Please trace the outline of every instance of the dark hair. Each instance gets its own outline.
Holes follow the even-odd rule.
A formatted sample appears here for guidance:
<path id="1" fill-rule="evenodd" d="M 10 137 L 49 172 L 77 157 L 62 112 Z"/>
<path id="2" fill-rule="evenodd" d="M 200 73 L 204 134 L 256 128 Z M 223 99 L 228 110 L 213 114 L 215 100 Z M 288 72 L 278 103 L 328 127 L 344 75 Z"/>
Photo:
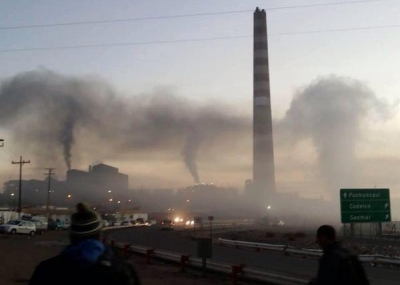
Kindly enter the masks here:
<path id="1" fill-rule="evenodd" d="M 317 231 L 317 237 L 325 237 L 330 240 L 332 240 L 332 241 L 336 239 L 335 229 L 332 226 L 328 225 L 323 225 L 319 227 Z"/>

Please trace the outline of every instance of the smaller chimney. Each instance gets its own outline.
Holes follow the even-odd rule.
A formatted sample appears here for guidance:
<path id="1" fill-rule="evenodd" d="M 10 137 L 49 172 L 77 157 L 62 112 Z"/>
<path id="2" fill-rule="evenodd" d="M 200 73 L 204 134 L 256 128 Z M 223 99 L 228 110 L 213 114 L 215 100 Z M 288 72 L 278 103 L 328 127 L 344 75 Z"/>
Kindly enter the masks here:
<path id="1" fill-rule="evenodd" d="M 92 172 L 92 167 L 93 166 L 89 165 L 88 170 L 89 173 Z"/>

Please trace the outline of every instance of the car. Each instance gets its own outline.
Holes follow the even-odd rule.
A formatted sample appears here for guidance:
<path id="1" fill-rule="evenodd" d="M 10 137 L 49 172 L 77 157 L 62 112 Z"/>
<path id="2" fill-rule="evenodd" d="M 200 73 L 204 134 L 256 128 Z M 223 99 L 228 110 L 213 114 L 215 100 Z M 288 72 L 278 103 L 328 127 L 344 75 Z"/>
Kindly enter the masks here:
<path id="1" fill-rule="evenodd" d="M 16 234 L 28 234 L 32 236 L 36 235 L 36 227 L 34 223 L 30 221 L 18 220 L 12 220 L 7 223 L 0 226 L 0 233 L 4 233 L 13 235 Z"/>
<path id="2" fill-rule="evenodd" d="M 115 222 L 112 222 L 112 226 L 121 226 L 121 222 L 117 221 L 113 221 Z"/>
<path id="3" fill-rule="evenodd" d="M 147 221 L 146 222 L 146 226 L 152 226 L 157 224 L 158 223 L 154 220 L 149 220 Z"/>
<path id="4" fill-rule="evenodd" d="M 48 223 L 48 229 L 51 230 L 64 230 L 69 228 L 69 224 L 66 222 L 61 221 L 57 219 L 56 221 L 52 221 Z"/>
<path id="5" fill-rule="evenodd" d="M 47 220 L 45 224 L 42 218 L 41 220 L 41 217 L 35 217 L 24 215 L 21 218 L 21 220 L 25 221 L 29 221 L 35 224 L 36 228 L 36 232 L 39 234 L 44 234 L 48 227 L 47 224 Z"/>
<path id="6" fill-rule="evenodd" d="M 103 226 L 105 227 L 109 227 L 110 223 L 106 220 L 101 221 L 103 222 Z"/>
<path id="7" fill-rule="evenodd" d="M 131 226 L 132 224 L 131 225 L 130 221 L 123 221 L 121 224 L 121 226 Z"/>
<path id="8" fill-rule="evenodd" d="M 30 222 L 34 223 L 36 227 L 36 232 L 41 235 L 44 234 L 47 229 L 47 225 L 44 224 L 40 221 L 35 219 L 31 219 L 33 220 L 30 220 Z"/>
<path id="9" fill-rule="evenodd" d="M 138 218 L 134 221 L 134 225 L 137 226 L 142 227 L 140 226 L 145 226 L 146 224 L 143 218 Z"/>
<path id="10" fill-rule="evenodd" d="M 173 225 L 174 225 L 172 221 L 173 220 L 163 220 L 161 224 L 161 230 L 173 230 Z"/>

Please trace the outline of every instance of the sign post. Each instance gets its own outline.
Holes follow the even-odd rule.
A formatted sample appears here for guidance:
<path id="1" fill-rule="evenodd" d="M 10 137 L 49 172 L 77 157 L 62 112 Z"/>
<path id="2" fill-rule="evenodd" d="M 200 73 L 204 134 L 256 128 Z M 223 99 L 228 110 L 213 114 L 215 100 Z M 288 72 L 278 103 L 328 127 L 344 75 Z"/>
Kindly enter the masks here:
<path id="1" fill-rule="evenodd" d="M 342 223 L 372 223 L 391 222 L 390 196 L 389 189 L 340 189 L 341 215 L 341 219 Z"/>
<path id="2" fill-rule="evenodd" d="M 208 258 L 212 258 L 212 242 L 211 238 L 198 238 L 197 241 L 197 257 L 203 258 L 202 259 L 202 269 L 203 277 L 206 273 L 206 259 Z"/>

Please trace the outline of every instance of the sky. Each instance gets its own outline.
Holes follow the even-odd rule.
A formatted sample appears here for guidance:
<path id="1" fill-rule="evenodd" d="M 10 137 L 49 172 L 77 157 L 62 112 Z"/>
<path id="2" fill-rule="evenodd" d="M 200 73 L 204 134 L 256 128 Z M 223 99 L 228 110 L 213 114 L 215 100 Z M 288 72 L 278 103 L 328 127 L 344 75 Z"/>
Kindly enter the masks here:
<path id="1" fill-rule="evenodd" d="M 161 1 L 103 0 L 87 1 L 7 1 L 1 0 L 0 5 L 0 27 L 149 17 L 249 10 L 249 12 L 191 17 L 70 26 L 21 29 L 0 29 L 0 79 L 6 79 L 20 73 L 44 68 L 68 76 L 82 77 L 93 76 L 102 78 L 123 96 L 132 96 L 151 93 L 160 88 L 165 88 L 190 101 L 200 103 L 223 102 L 245 116 L 250 116 L 252 108 L 252 37 L 252 12 L 257 6 L 266 9 L 275 7 L 340 2 L 324 0 L 283 0 L 245 1 L 233 0 L 201 1 L 183 0 Z M 344 5 L 275 10 L 268 11 L 269 52 L 270 60 L 271 94 L 273 119 L 277 121 L 283 118 L 290 107 L 293 96 L 318 78 L 331 75 L 353 78 L 364 83 L 382 100 L 396 107 L 400 83 L 398 79 L 400 60 L 397 53 L 400 49 L 399 28 L 393 28 L 292 35 L 276 35 L 284 33 L 299 33 L 309 31 L 379 26 L 399 25 L 400 1 L 391 0 Z M 377 181 L 359 179 L 359 185 L 400 187 L 400 183 L 393 177 L 400 158 L 397 134 L 400 119 L 395 109 L 389 118 L 383 121 L 368 120 L 356 156 L 363 161 L 364 175 L 375 172 Z M 191 183 L 191 179 L 179 162 L 147 160 L 143 159 L 132 165 L 131 161 L 105 161 L 119 167 L 132 175 L 134 187 L 144 184 L 152 187 L 152 181 L 158 181 L 157 186 L 165 185 L 169 187 Z M 308 185 L 314 184 L 313 171 L 307 172 L 309 164 L 315 165 L 315 152 L 310 141 L 306 141 L 298 146 L 301 151 L 288 157 L 282 150 L 277 155 L 277 181 L 290 190 L 302 187 L 301 191 L 307 192 Z M 137 42 L 168 41 L 233 36 L 245 36 L 241 38 L 221 40 L 128 46 L 37 51 L 1 52 L 12 49 Z M 210 169 L 205 178 L 227 186 L 243 187 L 244 179 L 251 176 L 248 157 L 243 159 L 244 170 L 232 176 L 207 163 L 207 155 L 197 162 Z M 7 161 L 19 158 L 19 149 L 8 146 L 0 150 L 0 167 L 3 171 L 3 179 L 17 178 L 17 169 Z M 26 166 L 27 177 L 36 177 L 43 174 L 39 165 Z M 156 175 L 168 168 L 179 169 L 165 177 Z M 321 195 L 317 186 L 308 191 L 311 197 Z M 82 160 L 82 165 L 87 162 L 97 160 L 91 157 Z M 177 175 L 188 176 L 183 179 L 171 178 Z M 6 138 L 9 130 L 3 129 Z M 225 160 L 232 162 L 232 157 Z"/>

